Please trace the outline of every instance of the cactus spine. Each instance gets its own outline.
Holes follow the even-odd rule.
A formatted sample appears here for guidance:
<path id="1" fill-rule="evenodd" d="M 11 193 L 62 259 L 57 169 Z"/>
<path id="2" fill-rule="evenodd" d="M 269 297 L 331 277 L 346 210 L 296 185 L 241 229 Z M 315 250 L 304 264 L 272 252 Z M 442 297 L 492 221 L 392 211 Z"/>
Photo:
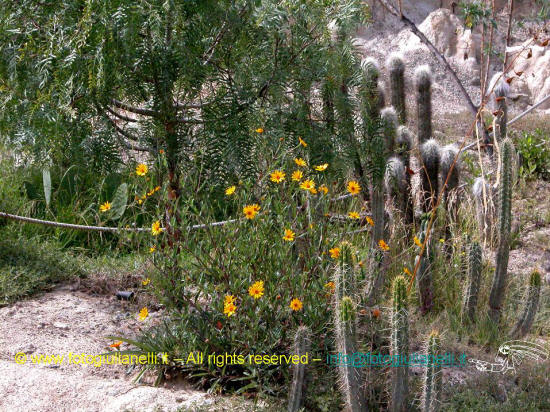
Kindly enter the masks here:
<path id="1" fill-rule="evenodd" d="M 426 365 L 423 389 L 423 393 L 421 407 L 422 412 L 435 412 L 439 411 L 441 402 L 442 384 L 441 365 L 437 362 L 435 360 L 440 350 L 440 339 L 438 331 L 432 331 L 428 339 L 427 346 L 428 365 Z"/>
<path id="2" fill-rule="evenodd" d="M 519 339 L 524 337 L 528 333 L 532 326 L 538 307 L 540 297 L 541 285 L 541 275 L 539 271 L 533 270 L 530 275 L 526 293 L 523 311 L 511 333 L 511 339 Z"/>
<path id="3" fill-rule="evenodd" d="M 394 279 L 392 287 L 392 306 L 391 329 L 391 354 L 393 360 L 398 359 L 403 360 L 403 366 L 397 366 L 392 368 L 392 391 L 391 410 L 395 412 L 408 411 L 408 369 L 406 361 L 409 350 L 409 332 L 408 328 L 409 322 L 408 317 L 407 294 L 406 290 L 407 288 L 405 277 L 399 276 Z"/>
<path id="4" fill-rule="evenodd" d="M 482 250 L 478 242 L 474 242 L 469 247 L 467 259 L 467 274 L 468 280 L 463 307 L 463 320 L 467 319 L 471 322 L 474 322 L 480 284 L 481 280 L 482 258 Z"/>
<path id="5" fill-rule="evenodd" d="M 396 110 L 400 124 L 406 124 L 405 88 L 404 75 L 405 65 L 401 56 L 397 54 L 391 54 L 387 61 L 387 67 L 389 72 L 390 86 L 390 103 Z"/>
<path id="6" fill-rule="evenodd" d="M 422 144 L 432 138 L 432 118 L 431 95 L 432 74 L 428 65 L 418 67 L 415 71 L 415 84 L 416 92 L 417 114 L 417 134 L 419 143 Z"/>
<path id="7" fill-rule="evenodd" d="M 511 140 L 507 139 L 503 142 L 501 149 L 502 153 L 501 160 L 501 170 L 498 205 L 498 234 L 499 238 L 496 256 L 496 265 L 494 277 L 489 300 L 489 315 L 495 324 L 499 322 L 506 291 L 507 283 L 507 273 L 510 245 L 511 217 L 512 177 L 512 158 L 513 146 Z"/>
<path id="8" fill-rule="evenodd" d="M 421 145 L 420 149 L 421 165 L 421 200 L 422 212 L 425 213 L 429 212 L 435 205 L 439 192 L 439 179 L 440 157 L 440 151 L 438 143 L 434 139 L 430 139 Z"/>
<path id="9" fill-rule="evenodd" d="M 293 376 L 290 391 L 288 406 L 288 412 L 298 412 L 303 407 L 303 403 L 305 388 L 305 369 L 306 365 L 300 362 L 293 365 Z M 293 347 L 294 354 L 299 356 L 306 355 L 310 349 L 310 331 L 308 327 L 302 325 L 297 329 L 294 341 L 294 349 Z"/>

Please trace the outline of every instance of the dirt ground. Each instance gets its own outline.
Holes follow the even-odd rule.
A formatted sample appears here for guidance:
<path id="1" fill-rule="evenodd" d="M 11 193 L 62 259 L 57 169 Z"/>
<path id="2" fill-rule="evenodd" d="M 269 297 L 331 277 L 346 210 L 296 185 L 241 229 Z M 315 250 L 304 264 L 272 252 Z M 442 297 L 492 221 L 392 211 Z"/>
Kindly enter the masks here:
<path id="1" fill-rule="evenodd" d="M 170 411 L 212 404 L 215 400 L 203 392 L 184 387 L 172 388 L 133 384 L 132 379 L 137 371 L 126 374 L 128 365 L 105 365 L 98 367 L 68 362 L 69 351 L 78 356 L 82 353 L 95 355 L 107 352 L 112 341 L 104 337 L 110 335 L 133 335 L 142 326 L 136 318 L 135 310 L 113 297 L 104 295 L 92 296 L 79 291 L 73 285 L 62 285 L 50 292 L 0 309 L 0 411 Z M 32 355 L 66 355 L 61 365 L 43 365 L 33 364 Z M 14 362 L 15 355 L 20 352 L 26 353 L 27 363 L 20 365 Z"/>

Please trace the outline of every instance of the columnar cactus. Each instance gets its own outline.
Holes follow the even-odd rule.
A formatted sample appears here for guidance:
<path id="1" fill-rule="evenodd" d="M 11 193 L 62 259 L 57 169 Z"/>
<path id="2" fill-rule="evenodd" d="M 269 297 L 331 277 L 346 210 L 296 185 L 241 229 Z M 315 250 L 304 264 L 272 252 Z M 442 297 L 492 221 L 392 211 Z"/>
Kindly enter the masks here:
<path id="1" fill-rule="evenodd" d="M 305 387 L 305 372 L 306 364 L 299 362 L 293 365 L 293 374 L 290 391 L 288 406 L 288 412 L 298 412 L 303 406 Z M 293 353 L 299 356 L 305 355 L 309 352 L 311 335 L 309 328 L 305 326 L 300 326 L 297 330 L 295 335 Z"/>
<path id="2" fill-rule="evenodd" d="M 344 296 L 354 296 L 357 292 L 358 284 L 357 273 L 355 269 L 354 258 L 354 252 L 351 244 L 347 242 L 342 242 L 340 245 L 340 256 L 336 264 L 333 279 L 335 287 L 335 295 L 339 300 Z"/>
<path id="3" fill-rule="evenodd" d="M 507 125 L 508 117 L 507 100 L 510 88 L 507 82 L 503 79 L 501 79 L 494 89 L 496 100 L 496 105 L 497 109 L 496 113 L 497 121 L 496 120 L 497 129 L 495 134 L 499 142 L 505 139 L 507 135 Z"/>
<path id="4" fill-rule="evenodd" d="M 392 305 L 391 328 L 391 353 L 394 364 L 398 359 L 405 361 L 409 353 L 409 331 L 408 327 L 409 323 L 408 316 L 407 293 L 407 284 L 404 276 L 399 276 L 394 279 L 392 286 Z M 408 411 L 408 394 L 409 390 L 408 383 L 408 371 L 407 362 L 403 364 L 392 368 L 392 396 L 390 409 L 395 412 Z"/>
<path id="5" fill-rule="evenodd" d="M 491 291 L 489 299 L 489 316 L 495 323 L 499 322 L 507 286 L 507 273 L 510 247 L 511 217 L 512 177 L 512 158 L 514 149 L 510 139 L 505 139 L 502 144 L 501 151 L 501 170 L 498 205 L 498 246 L 496 256 L 496 267 Z"/>
<path id="6" fill-rule="evenodd" d="M 420 145 L 421 175 L 421 200 L 422 212 L 425 213 L 429 212 L 435 206 L 439 191 L 439 179 L 440 157 L 440 151 L 438 143 L 433 138 Z"/>
<path id="7" fill-rule="evenodd" d="M 360 412 L 364 411 L 365 400 L 362 391 L 362 379 L 360 369 L 352 364 L 350 364 L 353 354 L 357 352 L 356 335 L 356 308 L 352 299 L 348 296 L 344 296 L 336 299 L 335 317 L 337 349 L 341 358 L 346 360 L 345 364 L 338 365 L 337 369 L 344 399 L 347 407 L 350 412 Z"/>
<path id="8" fill-rule="evenodd" d="M 468 283 L 464 295 L 464 300 L 462 316 L 464 321 L 474 322 L 477 303 L 481 279 L 482 261 L 482 249 L 478 242 L 473 242 L 469 247 L 467 259 L 467 278 Z"/>
<path id="9" fill-rule="evenodd" d="M 388 197 L 389 203 L 405 217 L 406 216 L 407 198 L 407 174 L 402 159 L 396 156 L 394 156 L 388 159 L 385 177 L 385 190 Z M 393 222 L 397 221 L 393 216 L 393 212 L 390 207 L 390 217 Z"/>
<path id="10" fill-rule="evenodd" d="M 446 180 L 447 184 L 443 193 L 444 204 L 446 212 L 445 217 L 446 222 L 445 227 L 445 239 L 447 240 L 451 238 L 451 222 L 456 222 L 458 210 L 458 187 L 460 175 L 460 164 L 458 155 L 458 151 L 454 145 L 448 145 L 442 148 L 441 153 L 440 176 L 441 174 L 441 187 L 443 188 Z M 447 252 L 450 252 L 450 244 L 448 241 L 445 245 Z"/>
<path id="11" fill-rule="evenodd" d="M 494 214 L 494 204 L 493 199 L 494 197 L 492 187 L 486 180 L 479 176 L 474 182 L 472 189 L 473 196 L 474 196 L 477 221 L 481 239 L 490 245 L 493 245 L 494 230 L 493 226 Z"/>
<path id="12" fill-rule="evenodd" d="M 380 113 L 386 147 L 386 153 L 388 154 L 393 152 L 394 150 L 397 137 L 398 122 L 397 113 L 393 107 L 388 107 L 383 109 Z"/>
<path id="13" fill-rule="evenodd" d="M 414 139 L 409 129 L 405 126 L 400 126 L 397 131 L 395 150 L 396 155 L 402 159 L 405 168 L 406 176 L 405 202 L 406 206 L 405 211 L 405 222 L 408 224 L 412 224 L 414 217 L 414 211 L 412 191 L 411 180 L 411 175 L 409 172 L 411 169 L 410 155 Z"/>
<path id="14" fill-rule="evenodd" d="M 381 108 L 380 103 L 381 105 L 380 89 L 378 80 L 380 75 L 379 67 L 377 62 L 374 58 L 368 57 L 361 61 L 362 77 L 362 83 L 360 91 L 362 98 L 362 104 L 366 119 L 364 118 L 365 121 L 372 121 L 378 118 Z"/>
<path id="15" fill-rule="evenodd" d="M 427 346 L 428 365 L 426 365 L 421 406 L 422 412 L 435 412 L 439 411 L 441 403 L 442 385 L 442 378 L 441 365 L 435 360 L 439 354 L 441 345 L 438 331 L 432 331 L 428 339 Z"/>
<path id="16" fill-rule="evenodd" d="M 524 302 L 524 309 L 511 333 L 511 339 L 519 339 L 524 337 L 531 329 L 538 307 L 540 297 L 541 285 L 541 273 L 537 270 L 533 270 L 530 275 Z"/>
<path id="17" fill-rule="evenodd" d="M 405 88 L 404 73 L 405 69 L 405 65 L 401 56 L 393 52 L 389 57 L 386 64 L 389 72 L 390 86 L 390 102 L 397 112 L 400 124 L 405 124 L 406 122 Z"/>
<path id="18" fill-rule="evenodd" d="M 417 68 L 414 75 L 415 80 L 417 111 L 417 135 L 419 143 L 422 144 L 432 138 L 432 118 L 431 95 L 432 76 L 429 66 L 425 65 Z"/>

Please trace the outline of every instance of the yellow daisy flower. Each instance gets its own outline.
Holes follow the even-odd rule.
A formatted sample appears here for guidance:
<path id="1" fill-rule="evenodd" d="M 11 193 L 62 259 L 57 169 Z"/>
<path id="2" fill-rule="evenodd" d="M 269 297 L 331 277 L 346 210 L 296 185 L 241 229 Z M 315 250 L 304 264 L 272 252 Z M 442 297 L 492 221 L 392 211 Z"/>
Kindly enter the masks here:
<path id="1" fill-rule="evenodd" d="M 229 196 L 235 193 L 236 189 L 236 186 L 232 186 L 228 187 L 225 191 L 225 195 Z"/>
<path id="2" fill-rule="evenodd" d="M 271 172 L 270 179 L 271 181 L 276 183 L 280 183 L 285 180 L 285 174 L 283 171 L 277 170 L 272 173 Z"/>
<path id="3" fill-rule="evenodd" d="M 383 240 L 381 240 L 383 239 L 379 240 L 378 244 L 381 250 L 386 251 L 388 251 L 390 248 L 388 244 Z"/>
<path id="4" fill-rule="evenodd" d="M 141 321 L 143 321 L 148 317 L 149 313 L 147 308 L 145 307 L 143 307 L 139 313 L 138 318 Z"/>
<path id="5" fill-rule="evenodd" d="M 299 141 L 299 142 L 303 147 L 307 147 L 307 143 L 300 137 L 298 137 Z"/>
<path id="6" fill-rule="evenodd" d="M 414 236 L 414 242 L 418 247 L 422 247 L 422 243 L 417 236 Z"/>
<path id="7" fill-rule="evenodd" d="M 319 191 L 326 195 L 328 192 L 328 188 L 327 186 L 323 184 L 324 185 L 319 186 Z"/>
<path id="8" fill-rule="evenodd" d="M 231 295 L 226 295 L 224 298 L 224 304 L 234 303 L 236 299 L 235 296 Z"/>
<path id="9" fill-rule="evenodd" d="M 303 173 L 299 170 L 297 170 L 292 173 L 292 180 L 295 181 L 300 181 L 303 177 Z"/>
<path id="10" fill-rule="evenodd" d="M 309 191 L 313 193 L 315 190 L 315 184 L 313 180 L 311 180 L 307 179 L 309 180 L 304 180 L 300 185 L 300 189 L 301 187 L 304 191 L 305 190 Z"/>
<path id="11" fill-rule="evenodd" d="M 352 219 L 359 219 L 360 217 L 359 213 L 351 211 L 351 212 L 348 213 L 348 217 Z"/>
<path id="12" fill-rule="evenodd" d="M 151 230 L 153 235 L 156 236 L 160 234 L 163 230 L 163 229 L 160 225 L 160 221 L 156 220 L 152 225 L 152 226 Z"/>
<path id="13" fill-rule="evenodd" d="M 332 259 L 336 259 L 340 256 L 340 252 L 341 252 L 340 248 L 336 247 L 329 250 L 330 256 Z"/>
<path id="14" fill-rule="evenodd" d="M 260 128 L 255 129 L 255 133 L 256 132 L 260 134 L 262 134 L 264 131 L 264 129 L 260 127 Z"/>
<path id="15" fill-rule="evenodd" d="M 374 222 L 372 218 L 368 216 L 366 218 L 367 223 L 372 226 L 374 226 Z"/>
<path id="16" fill-rule="evenodd" d="M 248 205 L 243 208 L 243 212 L 246 218 L 249 219 L 254 219 L 254 218 L 260 209 L 260 206 L 256 204 L 252 204 L 254 205 Z"/>
<path id="17" fill-rule="evenodd" d="M 144 176 L 147 174 L 148 170 L 148 166 L 145 164 L 138 164 L 136 168 L 136 174 L 139 176 Z"/>
<path id="18" fill-rule="evenodd" d="M 404 267 L 403 270 L 404 273 L 410 276 L 412 276 L 412 274 L 410 270 L 408 268 Z"/>
<path id="19" fill-rule="evenodd" d="M 142 284 L 143 286 L 147 286 L 150 282 L 150 278 L 145 278 L 147 279 L 142 280 Z"/>
<path id="20" fill-rule="evenodd" d="M 253 284 L 253 285 L 249 287 L 248 292 L 249 290 L 249 295 L 253 297 L 254 299 L 258 299 L 263 296 L 264 292 L 264 282 L 262 281 L 258 281 Z"/>
<path id="21" fill-rule="evenodd" d="M 297 166 L 301 167 L 305 167 L 306 165 L 306 163 L 304 159 L 300 158 L 295 158 L 294 161 L 295 162 Z"/>
<path id="22" fill-rule="evenodd" d="M 347 188 L 348 192 L 352 194 L 352 195 L 356 195 L 360 192 L 361 188 L 358 182 L 356 181 L 351 181 L 347 183 Z"/>
<path id="23" fill-rule="evenodd" d="M 290 229 L 285 229 L 284 236 L 283 235 L 283 240 L 288 241 L 293 241 L 295 237 L 295 233 Z"/>
<path id="24" fill-rule="evenodd" d="M 329 289 L 332 293 L 335 291 L 335 283 L 332 281 L 328 281 L 330 282 L 327 282 L 324 286 Z"/>
<path id="25" fill-rule="evenodd" d="M 224 304 L 224 314 L 225 314 L 229 317 L 235 314 L 237 308 L 235 304 L 233 302 L 229 302 Z"/>
<path id="26" fill-rule="evenodd" d="M 320 165 L 314 166 L 314 169 L 317 171 L 323 171 L 327 169 L 328 165 L 328 163 L 325 163 Z"/>
<path id="27" fill-rule="evenodd" d="M 299 311 L 303 308 L 303 304 L 298 298 L 294 298 L 290 303 L 290 308 L 294 311 Z"/>
<path id="28" fill-rule="evenodd" d="M 99 208 L 101 212 L 105 212 L 111 209 L 111 203 L 107 201 L 101 205 L 100 204 L 100 208 Z"/>

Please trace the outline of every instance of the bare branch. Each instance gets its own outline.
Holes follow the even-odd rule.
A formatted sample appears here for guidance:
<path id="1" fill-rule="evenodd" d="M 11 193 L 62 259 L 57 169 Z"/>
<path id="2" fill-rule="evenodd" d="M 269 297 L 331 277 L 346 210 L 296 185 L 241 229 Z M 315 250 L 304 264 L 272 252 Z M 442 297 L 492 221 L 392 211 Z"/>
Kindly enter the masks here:
<path id="1" fill-rule="evenodd" d="M 118 118 L 127 122 L 137 122 L 138 120 L 126 116 L 118 113 L 113 110 L 107 106 L 106 105 L 106 110 L 110 113 Z"/>
<path id="2" fill-rule="evenodd" d="M 118 108 L 137 114 L 154 117 L 158 116 L 159 114 L 158 112 L 150 109 L 140 108 L 134 107 L 115 99 L 112 99 L 112 104 Z"/>

